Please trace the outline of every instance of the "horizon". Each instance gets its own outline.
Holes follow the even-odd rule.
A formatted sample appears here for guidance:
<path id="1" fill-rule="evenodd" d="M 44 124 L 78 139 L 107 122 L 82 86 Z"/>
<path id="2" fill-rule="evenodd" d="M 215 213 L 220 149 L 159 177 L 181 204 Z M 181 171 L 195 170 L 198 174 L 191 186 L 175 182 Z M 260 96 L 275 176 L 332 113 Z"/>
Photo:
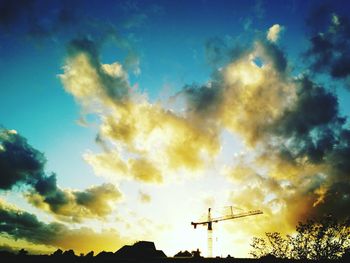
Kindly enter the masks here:
<path id="1" fill-rule="evenodd" d="M 73 249 L 78 254 L 92 251 L 117 251 L 120 247 L 141 240 L 150 240 L 167 255 L 199 249 L 204 257 L 209 255 L 207 231 L 208 223 L 196 225 L 200 221 L 225 217 L 224 221 L 213 223 L 213 256 L 248 258 L 253 237 L 261 237 L 267 232 L 294 233 L 299 222 L 329 214 L 343 220 L 350 210 L 350 124 L 348 118 L 350 114 L 350 4 L 346 1 L 266 1 L 262 0 L 212 1 L 170 1 L 152 0 L 86 1 L 0 0 L 0 77 L 1 95 L 0 120 L 0 247 L 24 248 L 30 251 L 49 251 Z M 233 216 L 261 209 L 262 214 L 240 218 Z"/>

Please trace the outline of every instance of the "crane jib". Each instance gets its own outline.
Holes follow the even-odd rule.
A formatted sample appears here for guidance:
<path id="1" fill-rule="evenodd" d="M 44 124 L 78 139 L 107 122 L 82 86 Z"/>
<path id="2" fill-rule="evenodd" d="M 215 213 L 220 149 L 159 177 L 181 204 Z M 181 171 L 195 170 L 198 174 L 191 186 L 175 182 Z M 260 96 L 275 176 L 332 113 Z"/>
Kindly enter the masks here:
<path id="1" fill-rule="evenodd" d="M 263 214 L 263 212 L 259 210 L 255 210 L 253 211 L 246 212 L 244 213 L 236 214 L 220 217 L 215 218 L 211 218 L 211 220 L 196 222 L 191 222 L 191 225 L 193 225 L 195 229 L 197 225 L 206 225 L 210 223 L 216 223 L 220 221 L 228 220 L 233 219 L 250 216 L 254 215 Z"/>
<path id="2" fill-rule="evenodd" d="M 208 217 L 207 221 L 193 222 L 191 222 L 191 226 L 192 224 L 196 230 L 197 225 L 208 225 L 207 231 L 208 235 L 208 257 L 212 257 L 212 239 L 213 241 L 212 237 L 213 231 L 212 224 L 215 223 L 226 220 L 235 219 L 250 216 L 261 214 L 263 214 L 264 213 L 260 210 L 255 210 L 241 213 L 237 214 L 233 214 L 232 207 L 231 205 L 231 214 L 225 216 L 213 218 L 211 216 L 211 208 L 208 209 Z"/>

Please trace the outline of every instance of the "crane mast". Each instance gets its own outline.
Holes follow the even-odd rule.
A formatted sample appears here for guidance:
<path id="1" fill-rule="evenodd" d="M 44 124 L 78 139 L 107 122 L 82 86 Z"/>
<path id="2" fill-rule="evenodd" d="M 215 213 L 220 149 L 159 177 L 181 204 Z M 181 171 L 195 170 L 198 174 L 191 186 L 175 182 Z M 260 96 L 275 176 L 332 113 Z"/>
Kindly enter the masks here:
<path id="1" fill-rule="evenodd" d="M 255 210 L 234 214 L 233 211 L 232 206 L 230 206 L 230 214 L 228 215 L 213 218 L 211 214 L 211 208 L 208 208 L 208 215 L 207 220 L 203 221 L 195 222 L 191 222 L 191 226 L 192 224 L 196 230 L 197 225 L 207 225 L 207 239 L 208 253 L 208 257 L 212 257 L 213 241 L 212 237 L 213 233 L 213 226 L 212 228 L 213 223 L 216 223 L 222 221 L 240 218 L 250 216 L 262 214 L 264 213 L 260 210 Z"/>

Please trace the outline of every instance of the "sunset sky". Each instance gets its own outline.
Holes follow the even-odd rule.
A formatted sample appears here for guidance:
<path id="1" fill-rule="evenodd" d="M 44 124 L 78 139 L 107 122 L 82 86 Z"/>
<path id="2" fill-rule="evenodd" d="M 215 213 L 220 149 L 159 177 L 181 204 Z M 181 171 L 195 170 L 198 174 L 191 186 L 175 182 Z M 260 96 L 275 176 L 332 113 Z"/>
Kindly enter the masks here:
<path id="1" fill-rule="evenodd" d="M 348 1 L 178 0 L 72 1 L 0 0 L 0 248 L 27 249 L 34 252 L 50 252 L 58 249 L 73 249 L 78 253 L 113 251 L 140 240 L 154 241 L 157 248 L 172 256 L 179 251 L 200 249 L 207 256 L 206 226 L 193 229 L 190 223 L 205 217 L 210 206 L 214 216 L 225 215 L 230 205 L 236 213 L 260 209 L 264 214 L 214 224 L 213 256 L 248 257 L 252 238 L 273 231 L 291 233 L 299 221 L 329 213 L 341 218 L 350 212 L 350 62 L 350 5 Z"/>

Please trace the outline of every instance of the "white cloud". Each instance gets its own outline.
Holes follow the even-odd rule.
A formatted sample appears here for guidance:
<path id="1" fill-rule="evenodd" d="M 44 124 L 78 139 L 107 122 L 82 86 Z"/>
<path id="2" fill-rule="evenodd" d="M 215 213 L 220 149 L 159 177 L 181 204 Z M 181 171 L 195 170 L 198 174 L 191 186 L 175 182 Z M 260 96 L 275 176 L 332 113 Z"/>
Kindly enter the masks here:
<path id="1" fill-rule="evenodd" d="M 280 24 L 274 24 L 274 25 L 270 27 L 267 33 L 267 40 L 271 41 L 272 42 L 277 42 L 279 38 L 281 33 L 284 29 L 284 27 L 279 25 Z"/>

